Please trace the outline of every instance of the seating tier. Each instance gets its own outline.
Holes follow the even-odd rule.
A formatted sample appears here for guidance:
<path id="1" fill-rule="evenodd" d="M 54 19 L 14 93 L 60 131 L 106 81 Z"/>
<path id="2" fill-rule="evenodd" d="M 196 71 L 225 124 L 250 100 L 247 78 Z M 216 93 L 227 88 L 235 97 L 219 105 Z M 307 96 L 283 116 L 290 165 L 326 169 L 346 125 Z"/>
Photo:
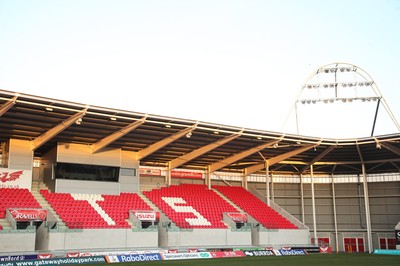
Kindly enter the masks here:
<path id="1" fill-rule="evenodd" d="M 228 228 L 222 221 L 224 212 L 237 212 L 239 211 L 222 198 L 214 191 L 208 189 L 206 185 L 181 184 L 183 185 L 174 185 L 170 186 L 143 192 L 164 214 L 180 228 Z"/>
<path id="2" fill-rule="evenodd" d="M 0 188 L 0 219 L 5 219 L 6 209 L 11 208 L 41 208 L 40 204 L 36 200 L 29 190 L 20 188 L 19 189 L 15 188 Z"/>
<path id="3" fill-rule="evenodd" d="M 45 197 L 52 207 L 69 228 L 73 229 L 108 228 L 130 228 L 130 225 L 126 221 L 129 217 L 129 210 L 151 210 L 151 207 L 146 203 L 135 193 L 122 193 L 119 195 L 83 194 L 57 193 L 52 193 L 47 190 L 40 190 L 41 194 Z"/>
<path id="4" fill-rule="evenodd" d="M 297 229 L 297 226 L 296 226 L 284 217 L 270 207 L 259 199 L 254 195 L 245 189 L 241 187 L 221 186 L 212 186 L 212 188 L 216 189 L 255 219 L 266 228 L 271 229 Z"/>

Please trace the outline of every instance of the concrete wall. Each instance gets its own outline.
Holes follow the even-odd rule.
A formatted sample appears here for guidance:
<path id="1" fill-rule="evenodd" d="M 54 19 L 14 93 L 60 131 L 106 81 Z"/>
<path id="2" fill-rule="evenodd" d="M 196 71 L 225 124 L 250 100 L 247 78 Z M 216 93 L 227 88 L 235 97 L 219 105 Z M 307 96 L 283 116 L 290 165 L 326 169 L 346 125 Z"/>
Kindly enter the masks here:
<path id="1" fill-rule="evenodd" d="M 33 160 L 33 152 L 30 148 L 30 141 L 22 140 L 11 139 L 9 140 L 8 163 L 8 168 L 15 169 L 28 170 L 32 170 Z"/>
<path id="2" fill-rule="evenodd" d="M 268 230 L 260 230 L 256 227 L 252 229 L 253 245 L 260 246 L 280 247 L 281 246 L 303 246 L 310 245 L 310 235 L 309 230 L 303 229 L 292 230 L 290 229 Z"/>
<path id="3" fill-rule="evenodd" d="M 177 248 L 185 246 L 199 247 L 232 246 L 249 246 L 252 244 L 251 235 L 251 231 L 233 231 L 230 229 L 195 229 L 191 230 L 180 230 L 168 231 L 162 236 L 167 238 L 162 242 L 166 244 L 160 247 L 177 247 Z"/>
<path id="4" fill-rule="evenodd" d="M 73 193 L 96 194 L 102 194 L 115 195 L 119 195 L 120 191 L 120 184 L 116 182 L 93 181 L 73 180 L 59 179 L 55 179 L 55 191 L 59 193 Z"/>
<path id="5" fill-rule="evenodd" d="M 37 250 L 68 250 L 91 249 L 108 249 L 119 248 L 123 249 L 128 248 L 153 248 L 158 247 L 158 232 L 154 231 L 133 231 L 129 229 L 94 229 L 74 230 L 62 231 L 42 229 L 43 230 L 38 231 L 38 235 Z"/>
<path id="6" fill-rule="evenodd" d="M 31 252 L 35 250 L 35 244 L 36 232 L 34 231 L 0 231 L 0 252 Z"/>

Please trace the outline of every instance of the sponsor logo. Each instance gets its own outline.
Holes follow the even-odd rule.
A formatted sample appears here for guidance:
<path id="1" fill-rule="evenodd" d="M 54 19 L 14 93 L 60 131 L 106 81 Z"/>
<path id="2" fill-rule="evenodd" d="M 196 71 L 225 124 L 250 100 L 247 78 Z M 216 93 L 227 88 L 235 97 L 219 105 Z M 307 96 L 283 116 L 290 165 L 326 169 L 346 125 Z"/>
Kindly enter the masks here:
<path id="1" fill-rule="evenodd" d="M 244 257 L 245 255 L 246 254 L 242 251 L 222 251 L 220 252 L 210 252 L 213 258 L 220 258 L 237 257 Z"/>
<path id="2" fill-rule="evenodd" d="M 400 245 L 400 230 L 396 230 L 395 232 L 396 236 L 396 245 Z"/>
<path id="3" fill-rule="evenodd" d="M 241 213 L 226 213 L 228 217 L 234 221 L 234 222 L 245 223 L 246 223 L 248 219 L 247 214 Z"/>
<path id="4" fill-rule="evenodd" d="M 16 255 L 12 256 L 0 256 L 0 262 L 12 261 L 29 260 L 35 260 L 39 257 L 36 255 Z"/>
<path id="5" fill-rule="evenodd" d="M 23 172 L 21 169 L 20 171 L 16 171 L 11 173 L 7 172 L 0 172 L 0 181 L 3 183 L 10 181 L 18 180 L 23 173 Z"/>
<path id="6" fill-rule="evenodd" d="M 190 248 L 192 249 L 188 249 L 189 254 L 190 253 L 194 253 L 200 251 L 196 248 Z"/>
<path id="7" fill-rule="evenodd" d="M 155 221 L 156 219 L 156 213 L 154 212 L 150 212 L 144 213 L 142 212 L 138 213 L 140 212 L 135 212 L 135 216 L 141 221 Z"/>
<path id="8" fill-rule="evenodd" d="M 279 255 L 285 256 L 298 255 L 306 255 L 307 253 L 303 250 L 294 250 L 296 249 L 290 250 L 284 250 L 280 249 L 282 250 L 277 250 L 279 253 Z M 278 254 L 274 253 L 277 255 L 278 255 Z"/>
<path id="9" fill-rule="evenodd" d="M 135 262 L 152 261 L 156 261 L 161 260 L 161 256 L 162 255 L 153 253 L 151 254 L 136 254 L 122 255 L 118 255 L 117 257 L 119 262 Z"/>
<path id="10" fill-rule="evenodd" d="M 181 171 L 171 171 L 171 177 L 174 178 L 180 178 L 197 179 L 201 179 L 203 178 L 203 174 L 201 172 L 197 172 Z"/>
<path id="11" fill-rule="evenodd" d="M 247 256 L 273 256 L 276 255 L 272 252 L 274 251 L 269 250 L 248 250 L 243 253 Z"/>
<path id="12" fill-rule="evenodd" d="M 157 169 L 140 168 L 140 175 L 147 176 L 161 176 L 161 170 Z"/>
<path id="13" fill-rule="evenodd" d="M 11 209 L 10 212 L 16 221 L 42 221 L 46 220 L 47 215 L 47 211 L 42 209 Z"/>
<path id="14" fill-rule="evenodd" d="M 38 259 L 48 259 L 52 258 L 52 254 L 38 254 Z"/>
<path id="15" fill-rule="evenodd" d="M 212 258 L 212 257 L 209 252 L 199 252 L 197 253 L 176 253 L 162 254 L 163 259 L 166 260 L 177 260 L 194 259 L 199 259 Z"/>

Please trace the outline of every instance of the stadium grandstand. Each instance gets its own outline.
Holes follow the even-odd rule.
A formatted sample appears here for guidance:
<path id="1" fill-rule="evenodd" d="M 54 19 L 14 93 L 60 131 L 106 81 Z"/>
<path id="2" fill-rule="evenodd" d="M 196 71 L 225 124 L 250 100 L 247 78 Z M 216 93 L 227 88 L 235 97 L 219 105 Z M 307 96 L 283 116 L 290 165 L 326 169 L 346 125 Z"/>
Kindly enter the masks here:
<path id="1" fill-rule="evenodd" d="M 395 229 L 400 219 L 400 132 L 385 135 L 346 139 L 324 138 L 258 130 L 95 106 L 9 91 L 0 90 L 0 251 L 8 253 L 107 250 L 150 250 L 160 249 L 181 250 L 205 248 L 257 247 L 276 248 L 299 247 L 321 247 L 340 252 L 371 252 L 375 249 L 400 249 Z M 319 69 L 316 74 L 357 71 L 353 66 L 334 64 Z M 377 90 L 369 99 L 386 104 Z M 325 88 L 337 89 L 344 84 L 336 80 Z M 344 101 L 335 95 L 318 101 Z M 304 85 L 302 89 L 315 88 L 316 82 Z M 373 87 L 374 83 L 361 82 L 364 87 Z M 300 97 L 296 104 L 311 101 Z"/>

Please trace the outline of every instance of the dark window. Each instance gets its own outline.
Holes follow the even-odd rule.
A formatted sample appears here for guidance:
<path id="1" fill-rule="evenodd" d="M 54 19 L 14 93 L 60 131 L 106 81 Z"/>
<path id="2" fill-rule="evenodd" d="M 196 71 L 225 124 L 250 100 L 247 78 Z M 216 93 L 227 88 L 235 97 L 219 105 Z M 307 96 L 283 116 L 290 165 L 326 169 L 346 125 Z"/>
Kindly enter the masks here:
<path id="1" fill-rule="evenodd" d="M 118 182 L 119 172 L 119 167 L 104 166 L 92 165 L 79 164 L 67 163 L 55 163 L 54 168 L 55 178 L 58 179 L 84 180 L 97 181 L 105 181 Z"/>

